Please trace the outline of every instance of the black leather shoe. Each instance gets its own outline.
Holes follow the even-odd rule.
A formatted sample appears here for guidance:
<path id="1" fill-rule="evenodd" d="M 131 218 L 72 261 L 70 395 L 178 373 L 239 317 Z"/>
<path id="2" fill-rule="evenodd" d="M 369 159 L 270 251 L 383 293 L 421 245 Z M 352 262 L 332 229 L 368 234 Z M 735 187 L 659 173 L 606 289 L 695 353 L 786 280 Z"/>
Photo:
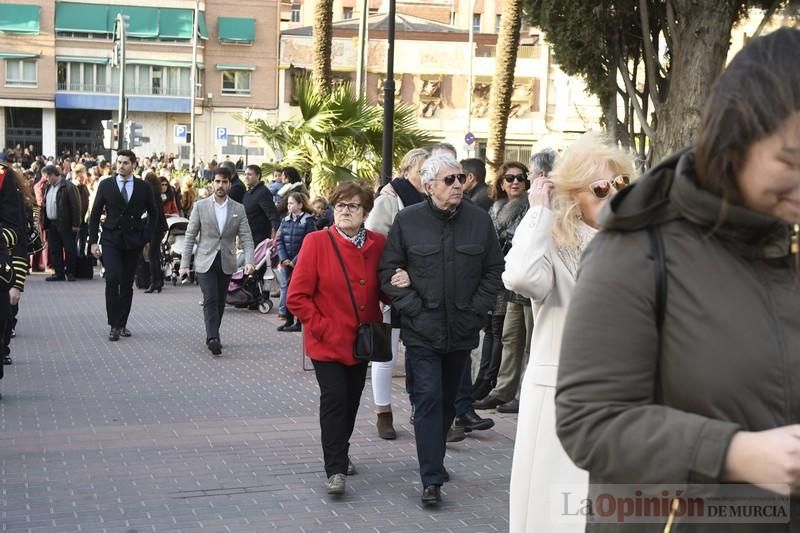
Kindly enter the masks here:
<path id="1" fill-rule="evenodd" d="M 287 322 L 277 327 L 277 331 L 283 332 L 286 331 L 292 331 L 287 328 L 289 328 L 294 326 L 293 322 Z"/>
<path id="2" fill-rule="evenodd" d="M 9 356 L 11 355 L 4 355 L 2 359 L 2 364 L 5 365 L 10 365 L 13 363 L 13 359 Z"/>
<path id="3" fill-rule="evenodd" d="M 431 485 L 424 488 L 421 497 L 421 501 L 423 505 L 435 505 L 441 502 L 441 490 L 440 486 L 436 485 Z"/>
<path id="4" fill-rule="evenodd" d="M 120 328 L 120 335 L 121 337 L 125 337 L 127 338 L 132 336 L 131 331 L 126 328 L 128 327 L 122 327 L 124 328 Z"/>
<path id="5" fill-rule="evenodd" d="M 66 276 L 66 280 L 70 282 L 72 282 L 76 281 L 76 277 L 72 274 L 67 274 Z"/>
<path id="6" fill-rule="evenodd" d="M 506 402 L 489 395 L 482 400 L 473 403 L 473 408 L 479 410 L 483 410 L 494 409 Z"/>
<path id="7" fill-rule="evenodd" d="M 67 278 L 64 277 L 66 276 L 52 275 L 46 278 L 45 277 L 45 281 L 51 282 L 52 281 L 63 281 Z"/>
<path id="8" fill-rule="evenodd" d="M 489 418 L 482 418 L 473 411 L 469 411 L 464 415 L 456 418 L 454 422 L 454 427 L 461 428 L 466 432 L 485 430 L 489 429 L 494 426 L 494 421 Z"/>
<path id="9" fill-rule="evenodd" d="M 214 356 L 219 356 L 222 352 L 221 345 L 218 338 L 212 338 L 207 341 L 207 346 L 208 348 Z"/>
<path id="10" fill-rule="evenodd" d="M 283 329 L 283 331 L 288 332 L 298 332 L 302 331 L 302 327 L 300 323 L 298 322 L 294 324 Z"/>
<path id="11" fill-rule="evenodd" d="M 118 341 L 120 338 L 120 331 L 118 328 L 112 327 L 110 330 L 108 337 L 110 341 Z"/>

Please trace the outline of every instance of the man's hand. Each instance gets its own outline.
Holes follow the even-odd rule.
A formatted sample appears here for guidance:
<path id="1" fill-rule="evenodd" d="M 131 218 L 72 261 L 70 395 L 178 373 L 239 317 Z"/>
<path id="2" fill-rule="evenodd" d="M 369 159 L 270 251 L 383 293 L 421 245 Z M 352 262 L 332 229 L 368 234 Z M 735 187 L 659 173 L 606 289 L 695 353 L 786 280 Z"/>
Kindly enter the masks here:
<path id="1" fill-rule="evenodd" d="M 101 257 L 101 252 L 99 244 L 92 244 L 90 248 L 90 252 L 94 257 L 99 258 Z"/>
<path id="2" fill-rule="evenodd" d="M 255 269 L 254 265 L 247 263 L 244 267 L 244 274 L 247 275 L 254 273 Z"/>
<path id="3" fill-rule="evenodd" d="M 397 287 L 401 288 L 405 288 L 410 287 L 411 284 L 409 275 L 406 271 L 400 268 L 397 268 L 391 279 L 391 285 Z"/>
<path id="4" fill-rule="evenodd" d="M 191 270 L 187 267 L 184 267 L 179 269 L 179 276 L 182 278 L 189 275 L 190 271 Z"/>
<path id="5" fill-rule="evenodd" d="M 12 287 L 9 291 L 10 305 L 18 305 L 22 295 L 22 291 L 15 287 Z"/>

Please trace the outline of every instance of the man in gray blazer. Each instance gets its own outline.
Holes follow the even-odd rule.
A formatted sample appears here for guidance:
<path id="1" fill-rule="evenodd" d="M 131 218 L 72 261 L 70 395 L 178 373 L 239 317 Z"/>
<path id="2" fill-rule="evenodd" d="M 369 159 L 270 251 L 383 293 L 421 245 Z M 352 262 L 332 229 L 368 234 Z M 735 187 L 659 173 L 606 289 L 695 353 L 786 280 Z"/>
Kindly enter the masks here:
<path id="1" fill-rule="evenodd" d="M 194 266 L 204 298 L 203 305 L 207 348 L 216 356 L 221 355 L 222 347 L 220 341 L 219 330 L 224 309 L 229 280 L 236 269 L 236 236 L 244 250 L 245 260 L 244 275 L 251 275 L 254 271 L 253 260 L 254 246 L 244 206 L 228 197 L 231 184 L 231 172 L 226 168 L 217 168 L 214 172 L 211 197 L 195 203 L 186 232 L 180 270 L 181 276 L 188 275 L 193 249 L 196 243 Z"/>

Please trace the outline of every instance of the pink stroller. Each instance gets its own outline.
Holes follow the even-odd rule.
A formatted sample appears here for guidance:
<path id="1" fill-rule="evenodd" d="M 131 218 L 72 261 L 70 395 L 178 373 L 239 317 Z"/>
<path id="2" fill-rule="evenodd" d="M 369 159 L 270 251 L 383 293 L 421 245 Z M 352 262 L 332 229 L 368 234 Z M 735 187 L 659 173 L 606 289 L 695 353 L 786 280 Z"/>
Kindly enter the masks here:
<path id="1" fill-rule="evenodd" d="M 242 267 L 234 273 L 229 284 L 226 299 L 226 304 L 239 308 L 248 308 L 252 310 L 257 310 L 263 314 L 268 314 L 273 307 L 273 303 L 269 297 L 269 293 L 265 288 L 265 281 L 269 282 L 275 278 L 270 259 L 273 243 L 271 239 L 266 239 L 257 245 L 254 252 L 254 260 L 255 272 L 249 276 L 244 276 L 244 271 Z"/>

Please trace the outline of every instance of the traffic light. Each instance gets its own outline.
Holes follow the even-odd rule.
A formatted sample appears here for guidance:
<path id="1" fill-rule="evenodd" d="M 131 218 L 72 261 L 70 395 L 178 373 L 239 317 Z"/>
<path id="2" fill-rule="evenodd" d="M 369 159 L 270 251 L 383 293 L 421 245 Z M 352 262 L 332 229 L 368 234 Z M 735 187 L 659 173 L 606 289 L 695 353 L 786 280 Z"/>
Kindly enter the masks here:
<path id="1" fill-rule="evenodd" d="M 132 149 L 143 145 L 144 139 L 142 135 L 142 125 L 132 120 L 126 123 L 125 130 L 125 141 L 127 148 Z"/>
<path id="2" fill-rule="evenodd" d="M 103 145 L 106 150 L 115 150 L 118 148 L 119 138 L 119 131 L 118 124 L 110 120 L 102 120 L 101 122 L 104 131 L 103 140 Z"/>

